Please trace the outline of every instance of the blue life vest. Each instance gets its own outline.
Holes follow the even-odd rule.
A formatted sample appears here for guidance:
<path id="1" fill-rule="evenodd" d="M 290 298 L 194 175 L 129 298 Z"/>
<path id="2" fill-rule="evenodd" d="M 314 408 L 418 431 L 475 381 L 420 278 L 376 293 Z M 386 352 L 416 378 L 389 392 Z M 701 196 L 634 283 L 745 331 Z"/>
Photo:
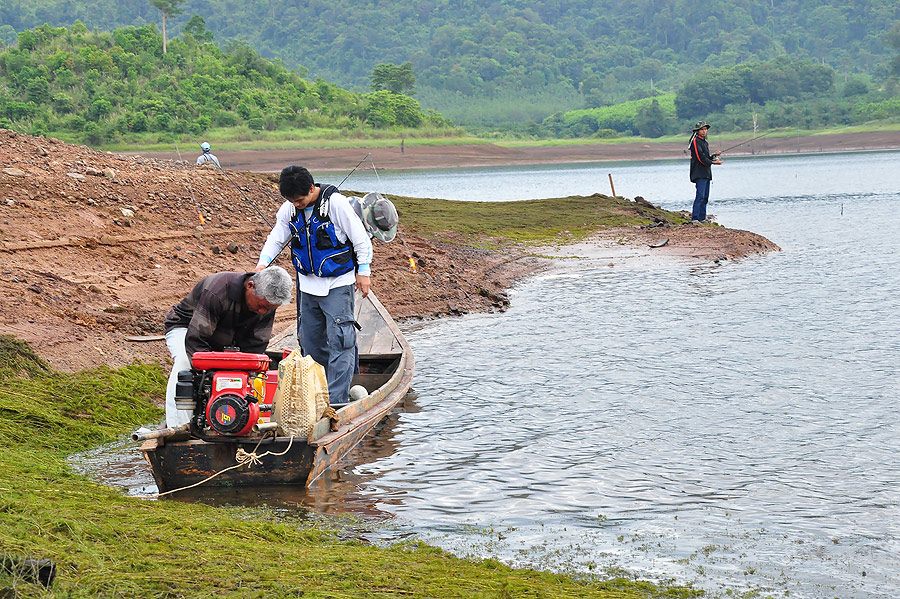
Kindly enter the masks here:
<path id="1" fill-rule="evenodd" d="M 338 189 L 332 185 L 323 185 L 314 205 L 310 219 L 306 221 L 305 210 L 298 209 L 289 224 L 292 235 L 292 261 L 296 269 L 300 274 L 324 277 L 336 277 L 355 270 L 356 262 L 352 244 L 349 239 L 342 243 L 337 237 L 334 225 L 328 216 L 330 196 Z"/>

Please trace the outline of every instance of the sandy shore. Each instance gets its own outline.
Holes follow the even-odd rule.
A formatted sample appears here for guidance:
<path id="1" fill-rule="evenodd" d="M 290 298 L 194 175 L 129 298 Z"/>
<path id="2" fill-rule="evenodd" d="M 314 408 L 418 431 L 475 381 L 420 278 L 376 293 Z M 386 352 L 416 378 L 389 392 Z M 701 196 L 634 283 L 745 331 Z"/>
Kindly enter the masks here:
<path id="1" fill-rule="evenodd" d="M 687 137 L 683 143 L 625 143 L 511 148 L 492 144 L 429 146 L 406 144 L 403 153 L 399 147 L 390 148 L 312 149 L 217 152 L 225 169 L 257 172 L 275 172 L 290 164 L 304 165 L 312 171 L 348 171 L 368 152 L 379 169 L 419 169 L 500 166 L 629 160 L 657 160 L 686 158 Z M 801 137 L 766 137 L 736 149 L 728 156 L 751 155 L 768 155 L 900 149 L 900 131 L 830 134 Z M 710 137 L 711 150 L 716 151 L 737 143 L 733 141 L 717 143 L 714 132 Z M 174 148 L 172 152 L 142 154 L 151 158 L 178 160 Z"/>

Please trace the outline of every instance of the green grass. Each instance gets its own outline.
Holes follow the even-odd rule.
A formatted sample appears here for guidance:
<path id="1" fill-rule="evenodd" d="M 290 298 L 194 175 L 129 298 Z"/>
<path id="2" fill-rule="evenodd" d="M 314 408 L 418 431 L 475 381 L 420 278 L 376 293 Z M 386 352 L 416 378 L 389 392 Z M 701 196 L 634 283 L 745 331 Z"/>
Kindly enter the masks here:
<path id="1" fill-rule="evenodd" d="M 458 129 L 376 130 L 300 129 L 269 132 L 254 132 L 243 128 L 215 129 L 202 136 L 185 136 L 173 141 L 160 142 L 158 133 L 136 136 L 133 142 L 102 145 L 103 150 L 125 152 L 170 152 L 177 146 L 187 156 L 193 158 L 200 140 L 214 144 L 214 152 L 248 150 L 263 151 L 318 148 L 325 149 L 398 147 L 402 140 L 407 147 L 491 144 L 509 148 L 634 144 L 686 143 L 689 133 L 652 138 L 625 136 L 610 138 L 524 138 L 514 135 L 499 134 L 488 136 L 475 136 Z M 792 129 L 777 130 L 767 137 L 804 137 L 848 133 L 870 133 L 900 130 L 900 122 L 881 122 L 861 125 L 808 130 Z M 714 139 L 718 141 L 740 141 L 754 136 L 753 131 L 720 133 L 713 130 Z M 65 134 L 52 134 L 66 141 Z"/>
<path id="2" fill-rule="evenodd" d="M 73 473 L 66 464 L 67 455 L 119 438 L 137 425 L 158 420 L 162 411 L 151 402 L 163 395 L 166 377 L 159 365 L 133 365 L 117 370 L 102 368 L 74 374 L 51 373 L 23 342 L 0 336 L 0 364 L 11 365 L 0 373 L 0 558 L 35 558 L 55 560 L 59 574 L 50 592 L 8 574 L 0 573 L 0 589 L 13 586 L 20 596 L 55 597 L 321 597 L 598 597 L 607 598 L 690 597 L 701 594 L 691 589 L 658 587 L 649 583 L 622 579 L 599 581 L 507 567 L 494 560 L 463 560 L 418 542 L 383 548 L 338 539 L 334 530 L 260 508 L 218 508 L 169 500 L 149 501 L 132 498 Z"/>
<path id="3" fill-rule="evenodd" d="M 451 145 L 489 143 L 489 141 L 472 136 L 459 129 L 448 128 L 392 129 L 379 130 L 371 129 L 330 129 L 316 128 L 269 131 L 253 131 L 246 127 L 212 129 L 200 136 L 178 136 L 162 142 L 158 133 L 134 134 L 129 141 L 102 145 L 102 149 L 110 151 L 145 152 L 171 151 L 177 145 L 184 153 L 194 153 L 201 141 L 207 141 L 214 145 L 214 151 L 264 150 L 282 150 L 316 148 L 323 149 L 336 149 L 360 147 L 399 147 L 401 140 L 408 146 L 425 145 Z"/>
<path id="4" fill-rule="evenodd" d="M 480 247 L 493 247 L 507 243 L 541 244 L 568 243 L 581 239 L 601 229 L 612 227 L 650 224 L 656 217 L 675 223 L 684 223 L 684 217 L 669 211 L 642 207 L 621 198 L 613 198 L 600 194 L 588 196 L 575 196 L 563 198 L 504 202 L 479 202 L 423 199 L 389 195 L 397 207 L 405 230 L 426 236 L 431 236 L 450 241 L 463 240 L 468 244 Z"/>
<path id="5" fill-rule="evenodd" d="M 505 147 L 577 146 L 586 145 L 611 145 L 635 143 L 648 144 L 673 143 L 687 143 L 690 133 L 680 134 L 663 136 L 658 138 L 647 138 L 636 136 L 624 136 L 612 138 L 566 138 L 542 140 L 528 140 L 522 139 L 498 140 L 493 143 Z M 900 131 L 900 122 L 883 122 L 858 125 L 805 130 L 796 128 L 776 130 L 766 137 L 774 138 L 783 137 L 803 137 L 851 133 L 871 133 Z M 713 127 L 710 134 L 718 141 L 740 141 L 767 132 L 761 131 L 755 134 L 751 131 L 733 132 L 716 132 Z"/>

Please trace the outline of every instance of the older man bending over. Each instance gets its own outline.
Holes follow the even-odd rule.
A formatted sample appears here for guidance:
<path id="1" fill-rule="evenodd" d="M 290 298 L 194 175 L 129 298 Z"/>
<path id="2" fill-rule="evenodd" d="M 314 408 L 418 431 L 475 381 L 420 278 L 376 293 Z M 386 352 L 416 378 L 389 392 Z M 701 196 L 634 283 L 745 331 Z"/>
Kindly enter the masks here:
<path id="1" fill-rule="evenodd" d="M 256 273 L 222 272 L 210 275 L 201 280 L 185 298 L 171 308 L 165 319 L 166 341 L 174 363 L 169 378 L 166 393 L 166 424 L 171 428 L 188 422 L 192 415 L 189 410 L 177 410 L 174 399 L 178 371 L 191 369 L 191 356 L 198 351 L 221 351 L 228 347 L 237 347 L 241 352 L 264 353 L 270 339 L 277 307 L 291 302 L 293 283 L 291 276 L 282 268 L 274 266 Z"/>

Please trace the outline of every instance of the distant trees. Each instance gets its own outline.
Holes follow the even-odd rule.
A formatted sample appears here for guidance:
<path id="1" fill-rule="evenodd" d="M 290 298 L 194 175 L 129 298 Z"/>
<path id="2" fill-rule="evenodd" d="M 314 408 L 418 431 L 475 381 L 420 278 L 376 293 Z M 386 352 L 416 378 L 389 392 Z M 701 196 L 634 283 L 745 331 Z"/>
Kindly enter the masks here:
<path id="1" fill-rule="evenodd" d="M 670 115 L 665 114 L 659 104 L 658 100 L 653 99 L 649 105 L 641 106 L 637 111 L 634 118 L 634 125 L 640 135 L 644 137 L 653 138 L 660 137 L 670 132 L 671 126 L 673 120 Z"/>
<path id="2" fill-rule="evenodd" d="M 544 121 L 544 125 L 555 135 L 565 137 L 584 137 L 588 136 L 607 137 L 618 135 L 643 135 L 647 137 L 658 137 L 671 132 L 674 126 L 675 94 L 665 94 L 657 96 L 629 101 L 610 106 L 570 111 L 560 115 L 553 115 Z"/>
<path id="3" fill-rule="evenodd" d="M 191 35 L 196 40 L 202 43 L 207 42 L 213 42 L 213 33 L 208 30 L 204 18 L 198 15 L 192 15 L 183 28 L 183 33 Z"/>
<path id="4" fill-rule="evenodd" d="M 17 34 L 14 28 L 7 24 L 2 24 L 0 27 L 0 47 L 1 47 L 13 44 L 17 38 Z"/>
<path id="5" fill-rule="evenodd" d="M 177 15 L 181 13 L 181 6 L 185 0 L 149 0 L 151 4 L 159 10 L 162 16 L 162 44 L 163 54 L 167 54 L 167 18 Z"/>
<path id="6" fill-rule="evenodd" d="M 387 90 L 380 90 L 367 95 L 367 104 L 365 110 L 365 116 L 367 123 L 378 128 L 397 126 L 413 128 L 419 127 L 425 119 L 420 106 L 416 99 Z"/>
<path id="7" fill-rule="evenodd" d="M 390 91 L 396 94 L 405 94 L 410 95 L 413 93 L 415 85 L 415 76 L 413 72 L 413 67 L 411 62 L 406 62 L 400 65 L 388 63 L 379 64 L 374 67 L 371 78 L 371 87 L 374 92 L 385 90 Z"/>
<path id="8" fill-rule="evenodd" d="M 893 77 L 900 77 L 900 22 L 896 22 L 886 35 L 888 45 L 894 49 L 894 55 L 891 64 L 891 73 Z"/>
<path id="9" fill-rule="evenodd" d="M 712 112 L 718 112 L 730 105 L 751 103 L 762 104 L 771 101 L 796 100 L 831 93 L 834 86 L 834 72 L 831 67 L 808 61 L 794 61 L 784 58 L 767 62 L 745 63 L 734 66 L 701 71 L 685 82 L 677 93 L 675 104 L 677 116 L 685 119 L 700 118 Z"/>
<path id="10" fill-rule="evenodd" d="M 737 64 L 805 61 L 843 75 L 868 76 L 870 93 L 897 89 L 900 72 L 900 54 L 890 40 L 900 35 L 895 0 L 735 0 L 700 3 L 687 0 L 639 0 L 620 2 L 590 0 L 477 2 L 473 0 L 382 0 L 378 2 L 265 0 L 259 1 L 194 0 L 183 5 L 203 14 L 206 26 L 201 30 L 185 17 L 166 17 L 165 44 L 176 26 L 203 42 L 211 31 L 221 43 L 240 38 L 261 55 L 279 57 L 289 66 L 344 85 L 412 94 L 414 89 L 399 76 L 414 74 L 415 96 L 425 105 L 453 112 L 461 121 L 481 127 L 531 125 L 555 111 L 612 104 L 637 99 L 636 92 L 681 91 L 700 71 L 737 68 Z M 82 19 L 92 31 L 121 24 L 143 24 L 156 20 L 160 10 L 147 0 L 0 0 L 0 39 L 11 45 L 16 33 L 46 22 L 58 25 Z M 682 98 L 698 98 L 699 105 L 682 111 L 706 113 L 749 103 L 806 101 L 789 90 L 795 83 L 777 63 L 759 81 L 748 81 L 740 70 L 718 73 L 711 83 L 722 92 L 713 92 L 700 80 Z M 305 30 L 308 23 L 328 23 L 327 27 Z"/>
<path id="11" fill-rule="evenodd" d="M 184 37 L 171 39 L 164 57 L 160 52 L 162 37 L 156 26 L 124 27 L 109 33 L 92 33 L 81 23 L 68 29 L 46 26 L 21 32 L 15 47 L 0 48 L 0 126 L 35 134 L 50 134 L 67 140 L 97 144 L 155 134 L 163 141 L 181 134 L 199 135 L 210 127 L 244 127 L 255 132 L 304 127 L 340 128 L 445 126 L 440 116 L 424 111 L 415 99 L 385 89 L 365 95 L 353 93 L 322 80 L 311 83 L 279 62 L 265 59 L 245 43 L 233 42 L 223 49 L 213 44 L 196 42 L 207 38 L 202 19 L 193 19 Z"/>

